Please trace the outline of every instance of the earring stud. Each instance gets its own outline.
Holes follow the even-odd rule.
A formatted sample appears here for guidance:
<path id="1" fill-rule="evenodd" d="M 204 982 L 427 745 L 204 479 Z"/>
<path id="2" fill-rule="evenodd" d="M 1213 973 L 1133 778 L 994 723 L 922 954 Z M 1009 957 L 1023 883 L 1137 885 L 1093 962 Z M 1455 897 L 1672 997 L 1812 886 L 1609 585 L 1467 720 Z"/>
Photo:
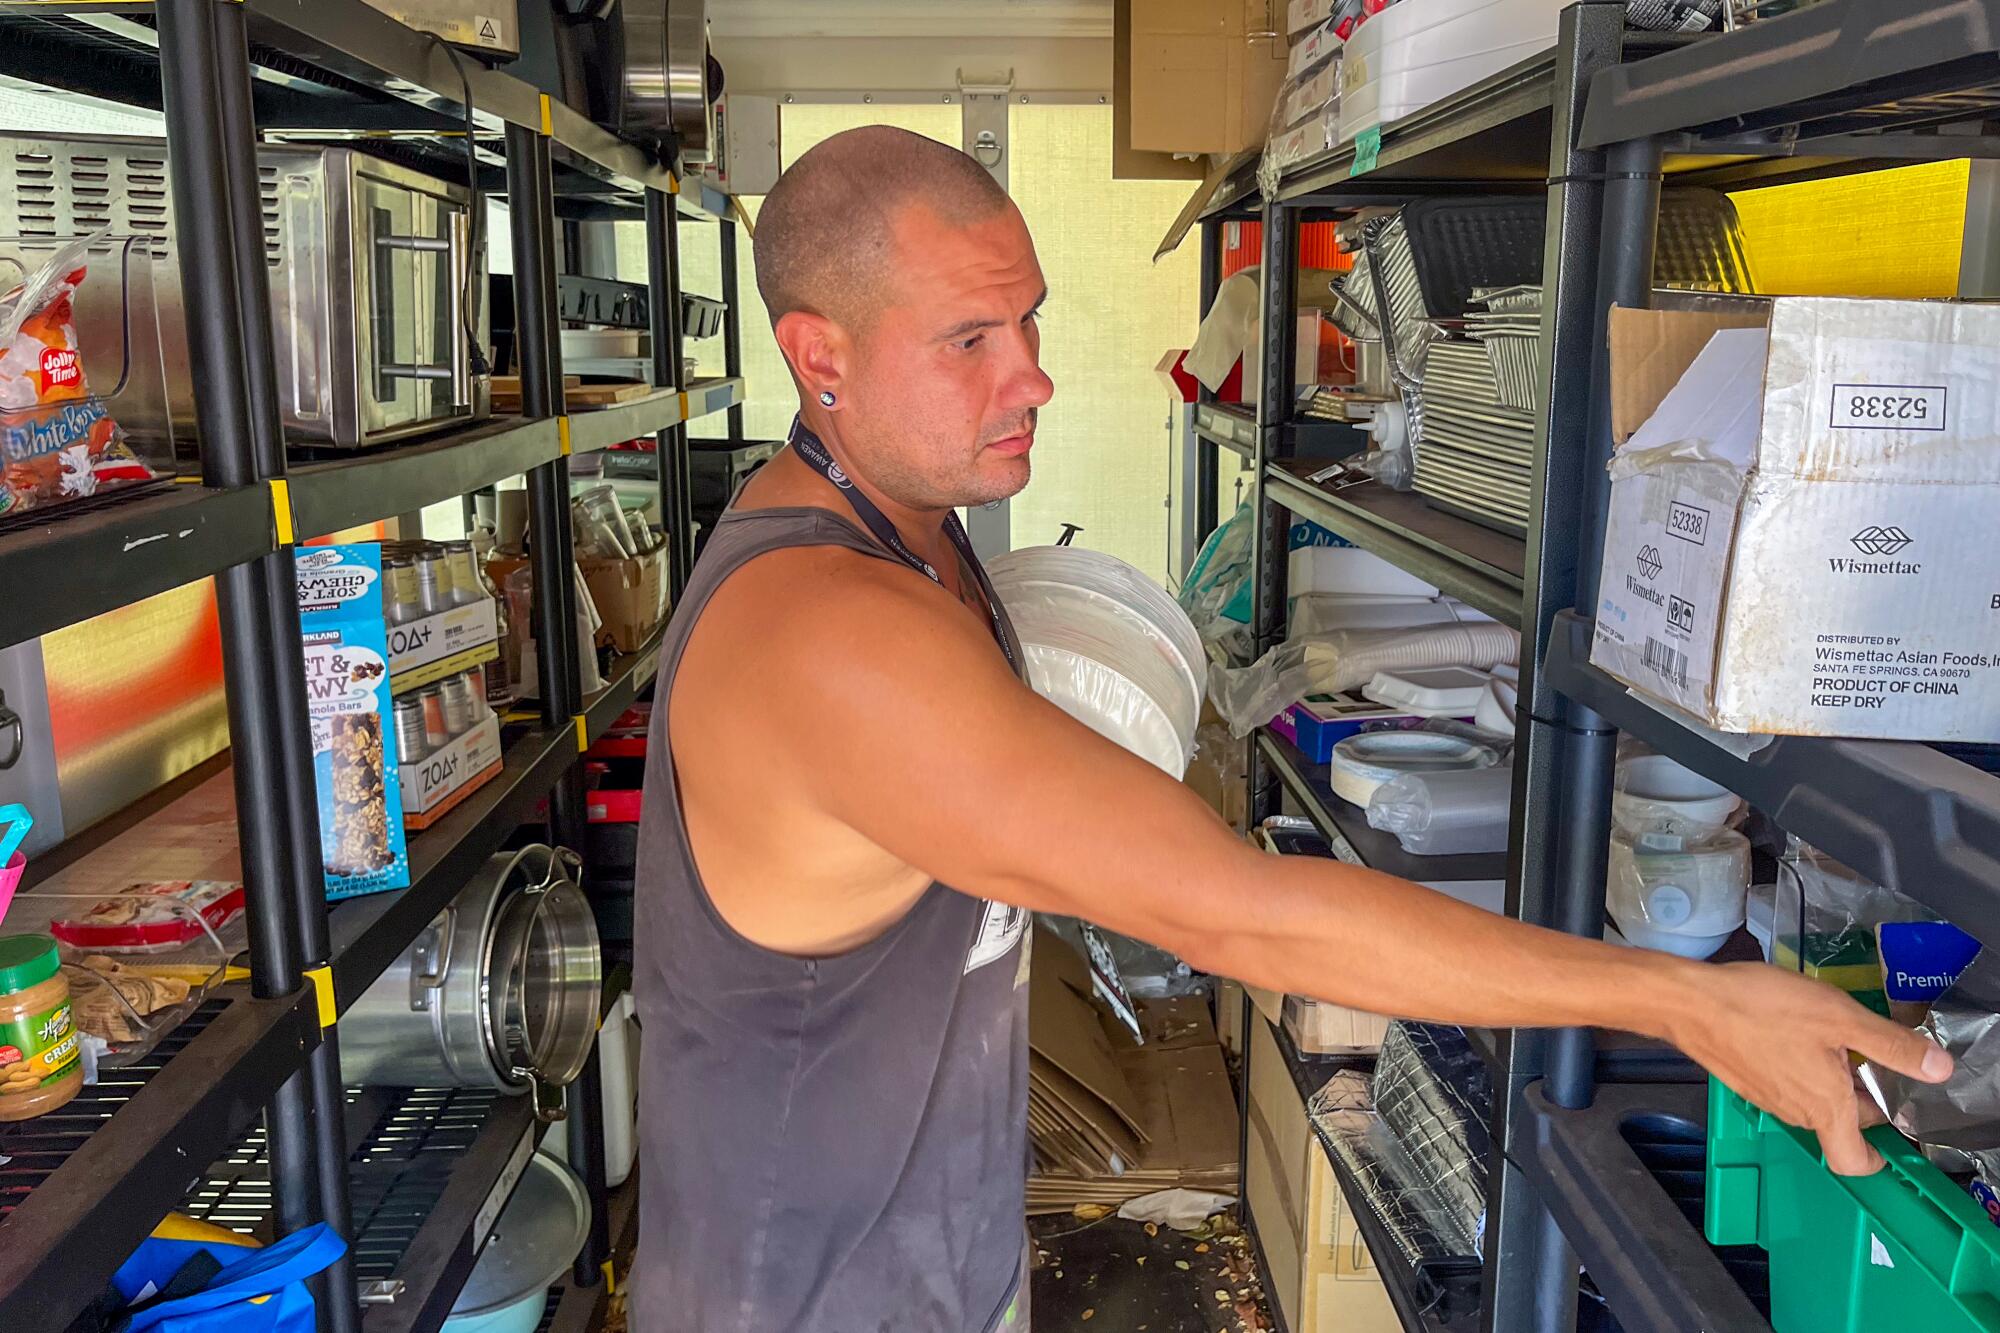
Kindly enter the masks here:
<path id="1" fill-rule="evenodd" d="M 829 390 L 822 390 L 818 396 L 822 405 L 830 408 L 834 406 L 836 401 L 834 393 Z"/>

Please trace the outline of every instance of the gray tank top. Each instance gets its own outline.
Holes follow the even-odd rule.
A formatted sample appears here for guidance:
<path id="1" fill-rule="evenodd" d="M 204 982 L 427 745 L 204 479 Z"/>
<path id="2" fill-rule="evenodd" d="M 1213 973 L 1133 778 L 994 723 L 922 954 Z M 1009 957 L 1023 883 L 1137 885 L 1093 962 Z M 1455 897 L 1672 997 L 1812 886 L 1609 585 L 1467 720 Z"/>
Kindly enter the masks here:
<path id="1" fill-rule="evenodd" d="M 631 1320 L 639 1333 L 983 1333 L 999 1324 L 1021 1279 L 1026 1165 L 1028 913 L 932 883 L 908 913 L 872 942 L 841 955 L 807 960 L 766 950 L 735 933 L 709 900 L 689 847 L 669 744 L 667 698 L 686 643 L 707 602 L 730 575 L 759 554 L 790 547 L 835 546 L 892 558 L 840 515 L 811 507 L 725 513 L 697 565 L 662 645 L 638 851 L 635 989 L 643 1028 L 640 1115 L 641 1224 Z M 1000 630 L 1020 649 L 1003 612 Z"/>

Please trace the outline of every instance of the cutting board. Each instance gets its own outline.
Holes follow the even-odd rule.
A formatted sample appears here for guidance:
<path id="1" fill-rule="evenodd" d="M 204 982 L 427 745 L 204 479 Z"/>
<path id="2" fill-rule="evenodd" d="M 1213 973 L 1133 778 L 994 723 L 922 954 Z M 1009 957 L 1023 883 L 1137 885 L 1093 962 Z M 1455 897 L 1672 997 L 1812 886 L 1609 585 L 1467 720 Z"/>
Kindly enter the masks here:
<path id="1" fill-rule="evenodd" d="M 611 407 L 648 396 L 654 392 L 652 385 L 638 381 L 591 384 L 565 390 L 565 403 L 568 411 L 584 411 Z"/>

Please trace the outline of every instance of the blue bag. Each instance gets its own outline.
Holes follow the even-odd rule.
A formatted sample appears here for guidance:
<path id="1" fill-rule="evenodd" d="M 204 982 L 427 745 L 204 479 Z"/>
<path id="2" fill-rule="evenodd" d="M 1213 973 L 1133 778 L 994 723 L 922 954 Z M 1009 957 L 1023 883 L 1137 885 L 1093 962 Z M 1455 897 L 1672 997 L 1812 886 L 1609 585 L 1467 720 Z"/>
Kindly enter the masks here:
<path id="1" fill-rule="evenodd" d="M 329 1225 L 321 1223 L 294 1233 L 265 1248 L 254 1249 L 187 1240 L 147 1239 L 112 1278 L 115 1288 L 130 1303 L 149 1287 L 162 1289 L 195 1254 L 205 1251 L 224 1265 L 201 1291 L 145 1307 L 131 1315 L 124 1329 L 136 1333 L 315 1333 L 315 1305 L 305 1280 L 327 1268 L 345 1253 L 346 1243 Z"/>

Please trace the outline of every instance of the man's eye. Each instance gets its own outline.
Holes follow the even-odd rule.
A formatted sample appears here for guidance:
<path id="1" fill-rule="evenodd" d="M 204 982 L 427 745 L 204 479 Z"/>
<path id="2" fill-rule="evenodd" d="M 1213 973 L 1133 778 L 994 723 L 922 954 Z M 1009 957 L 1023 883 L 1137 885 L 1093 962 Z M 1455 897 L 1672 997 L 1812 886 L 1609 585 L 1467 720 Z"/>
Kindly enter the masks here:
<path id="1" fill-rule="evenodd" d="M 969 352 L 976 349 L 985 339 L 985 334 L 977 334 L 966 339 L 960 340 L 952 345 L 959 350 Z"/>

